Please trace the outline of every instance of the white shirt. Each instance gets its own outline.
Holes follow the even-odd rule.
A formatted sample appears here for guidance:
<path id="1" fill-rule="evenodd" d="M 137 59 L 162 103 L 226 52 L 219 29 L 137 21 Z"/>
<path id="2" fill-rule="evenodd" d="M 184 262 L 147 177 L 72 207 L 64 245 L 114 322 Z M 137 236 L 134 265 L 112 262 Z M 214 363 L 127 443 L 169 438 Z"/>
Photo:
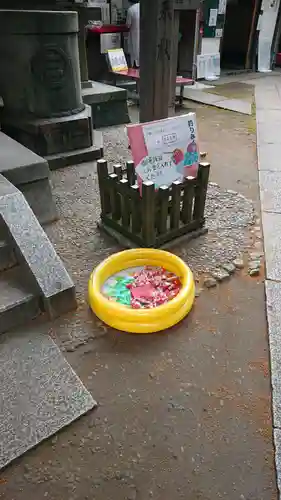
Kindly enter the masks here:
<path id="1" fill-rule="evenodd" d="M 131 62 L 132 67 L 134 64 L 139 67 L 139 61 L 140 39 L 140 4 L 138 3 L 131 6 L 128 10 L 127 16 L 127 20 L 126 24 L 130 29 L 128 37 L 128 48 L 130 56 Z"/>

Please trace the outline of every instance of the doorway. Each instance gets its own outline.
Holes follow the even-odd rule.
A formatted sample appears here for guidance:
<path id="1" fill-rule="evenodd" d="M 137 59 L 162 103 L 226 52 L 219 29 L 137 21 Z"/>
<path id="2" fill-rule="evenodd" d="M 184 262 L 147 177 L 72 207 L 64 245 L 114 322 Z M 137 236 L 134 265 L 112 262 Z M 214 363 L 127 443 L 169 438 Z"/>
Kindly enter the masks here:
<path id="1" fill-rule="evenodd" d="M 197 24 L 197 10 L 180 10 L 180 16 L 179 27 L 180 37 L 178 49 L 178 74 L 184 77 L 192 78 L 193 76 L 195 49 L 196 39 L 197 41 L 196 31 L 198 27 Z"/>
<path id="2" fill-rule="evenodd" d="M 221 67 L 224 69 L 238 70 L 249 69 L 253 67 L 254 63 L 256 42 L 256 29 L 258 17 L 260 0 L 228 0 L 227 4 L 225 22 L 221 50 Z"/>

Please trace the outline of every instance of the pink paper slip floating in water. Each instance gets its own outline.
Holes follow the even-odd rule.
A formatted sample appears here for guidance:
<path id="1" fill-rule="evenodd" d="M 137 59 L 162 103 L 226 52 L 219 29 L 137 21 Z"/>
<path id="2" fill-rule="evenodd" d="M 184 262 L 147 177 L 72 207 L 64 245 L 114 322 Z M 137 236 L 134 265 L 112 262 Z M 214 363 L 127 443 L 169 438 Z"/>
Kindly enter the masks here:
<path id="1" fill-rule="evenodd" d="M 144 299 L 149 300 L 154 297 L 153 296 L 155 292 L 155 287 L 151 284 L 147 284 L 145 285 L 133 287 L 131 289 L 131 294 L 134 299 L 139 299 L 137 300 Z"/>

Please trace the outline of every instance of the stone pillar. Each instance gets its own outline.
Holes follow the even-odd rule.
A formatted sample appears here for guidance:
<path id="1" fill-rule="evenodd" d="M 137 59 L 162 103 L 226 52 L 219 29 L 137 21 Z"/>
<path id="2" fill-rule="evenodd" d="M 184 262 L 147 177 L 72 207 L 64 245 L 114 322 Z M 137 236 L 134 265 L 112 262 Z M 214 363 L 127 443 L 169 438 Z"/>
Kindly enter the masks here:
<path id="1" fill-rule="evenodd" d="M 81 159 L 81 149 L 94 147 L 90 106 L 84 106 L 82 99 L 78 47 L 78 18 L 75 12 L 0 10 L 0 94 L 3 98 L 4 108 L 2 115 L 3 130 L 30 149 L 50 160 L 55 156 L 57 167 L 57 156 L 62 155 L 64 162 L 67 155 L 71 160 L 78 149 Z M 101 152 L 96 150 L 95 159 Z"/>

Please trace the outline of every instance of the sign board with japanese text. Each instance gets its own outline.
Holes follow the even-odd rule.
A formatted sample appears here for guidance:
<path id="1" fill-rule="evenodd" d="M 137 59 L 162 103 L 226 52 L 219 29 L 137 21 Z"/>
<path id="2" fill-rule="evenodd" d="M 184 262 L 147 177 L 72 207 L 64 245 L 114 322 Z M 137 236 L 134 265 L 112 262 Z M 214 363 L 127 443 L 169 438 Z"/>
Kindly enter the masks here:
<path id="1" fill-rule="evenodd" d="M 152 181 L 157 188 L 163 185 L 169 186 L 175 181 L 181 181 L 188 176 L 197 176 L 199 157 L 196 118 L 194 113 L 188 114 L 148 123 L 127 126 L 129 141 L 134 162 L 139 185 L 146 181 Z"/>
<path id="2" fill-rule="evenodd" d="M 107 51 L 108 63 L 109 61 L 110 68 L 112 72 L 124 71 L 128 70 L 128 67 L 126 59 L 124 52 L 122 48 L 118 48 L 116 49 L 111 49 Z"/>

